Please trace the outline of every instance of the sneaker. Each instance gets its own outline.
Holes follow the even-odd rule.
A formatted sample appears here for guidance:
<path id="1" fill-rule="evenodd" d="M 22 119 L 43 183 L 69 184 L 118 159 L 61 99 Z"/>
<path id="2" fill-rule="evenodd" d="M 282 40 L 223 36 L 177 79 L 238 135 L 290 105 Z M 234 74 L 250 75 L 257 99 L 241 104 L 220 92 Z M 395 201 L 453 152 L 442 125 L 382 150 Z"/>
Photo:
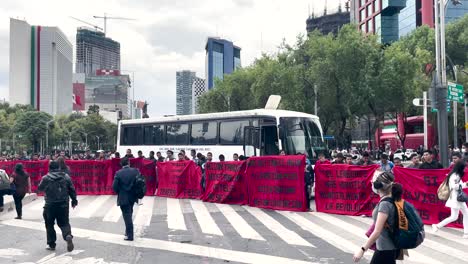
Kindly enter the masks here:
<path id="1" fill-rule="evenodd" d="M 74 238 L 70 235 L 69 234 L 66 238 L 67 246 L 67 251 L 70 252 L 74 250 L 74 245 L 72 239 Z"/>
<path id="2" fill-rule="evenodd" d="M 14 218 L 17 219 L 21 220 L 23 218 L 21 216 L 18 216 Z"/>
<path id="3" fill-rule="evenodd" d="M 439 229 L 437 225 L 435 223 L 434 225 L 433 223 L 432 228 L 433 233 L 436 233 Z"/>
<path id="4" fill-rule="evenodd" d="M 55 246 L 48 246 L 46 249 L 46 250 L 51 251 L 55 251 Z"/>
<path id="5" fill-rule="evenodd" d="M 468 233 L 466 233 L 461 237 L 464 239 L 468 239 Z"/>

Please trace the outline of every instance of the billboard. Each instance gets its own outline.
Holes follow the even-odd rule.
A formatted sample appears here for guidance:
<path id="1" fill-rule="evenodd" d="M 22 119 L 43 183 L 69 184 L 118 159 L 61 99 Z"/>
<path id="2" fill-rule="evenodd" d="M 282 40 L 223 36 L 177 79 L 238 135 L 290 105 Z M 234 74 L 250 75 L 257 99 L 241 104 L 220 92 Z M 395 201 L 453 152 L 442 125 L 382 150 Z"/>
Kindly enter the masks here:
<path id="1" fill-rule="evenodd" d="M 83 83 L 73 83 L 73 111 L 80 111 L 85 110 L 85 100 L 84 102 L 85 96 L 85 84 Z"/>
<path id="2" fill-rule="evenodd" d="M 86 77 L 85 85 L 86 89 L 85 93 L 86 99 L 86 104 L 115 104 L 113 105 L 122 104 L 128 104 L 129 76 L 127 75 L 111 76 L 113 75 L 104 75 L 100 76 L 92 76 Z"/>

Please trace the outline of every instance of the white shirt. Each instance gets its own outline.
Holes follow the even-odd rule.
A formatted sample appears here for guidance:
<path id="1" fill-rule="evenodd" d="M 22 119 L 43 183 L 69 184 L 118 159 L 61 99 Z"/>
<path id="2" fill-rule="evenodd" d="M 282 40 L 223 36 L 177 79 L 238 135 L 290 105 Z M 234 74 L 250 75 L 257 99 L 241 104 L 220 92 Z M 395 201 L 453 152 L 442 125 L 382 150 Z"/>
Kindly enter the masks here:
<path id="1" fill-rule="evenodd" d="M 455 209 L 459 209 L 463 206 L 463 202 L 458 202 L 457 199 L 459 187 L 461 185 L 463 189 L 468 187 L 461 181 L 460 175 L 454 173 L 450 176 L 449 181 L 450 196 L 447 201 L 445 206 L 451 208 Z"/>

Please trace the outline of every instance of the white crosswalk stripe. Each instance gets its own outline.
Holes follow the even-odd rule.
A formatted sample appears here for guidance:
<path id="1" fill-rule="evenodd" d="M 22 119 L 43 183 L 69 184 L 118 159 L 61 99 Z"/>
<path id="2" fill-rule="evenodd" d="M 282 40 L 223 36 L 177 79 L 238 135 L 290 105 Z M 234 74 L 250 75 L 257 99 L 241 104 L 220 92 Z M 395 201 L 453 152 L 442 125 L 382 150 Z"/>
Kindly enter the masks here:
<path id="1" fill-rule="evenodd" d="M 239 234 L 242 237 L 246 239 L 252 239 L 265 241 L 265 239 L 254 230 L 230 205 L 222 204 L 216 204 L 216 205 L 233 227 Z"/>
<path id="2" fill-rule="evenodd" d="M 203 233 L 222 236 L 223 234 L 208 211 L 206 207 L 203 203 L 202 201 L 194 200 L 190 200 L 191 204 L 194 210 L 194 213 L 196 217 L 201 229 Z"/>
<path id="3" fill-rule="evenodd" d="M 311 244 L 303 238 L 296 233 L 286 228 L 277 221 L 267 214 L 258 208 L 251 207 L 245 206 L 244 208 L 261 222 L 268 228 L 277 235 L 283 240 L 289 244 L 294 245 L 304 246 L 315 247 L 315 246 Z"/>
<path id="4" fill-rule="evenodd" d="M 177 199 L 167 198 L 167 216 L 168 228 L 174 230 L 187 230 L 187 229 L 179 200 Z"/>
<path id="5" fill-rule="evenodd" d="M 85 218 L 91 218 L 103 204 L 107 202 L 111 197 L 110 195 L 102 195 L 100 196 L 99 196 L 94 200 L 87 206 L 82 208 L 77 215 L 78 217 Z"/>
<path id="6" fill-rule="evenodd" d="M 122 213 L 120 207 L 115 203 L 114 203 L 110 210 L 107 213 L 103 219 L 104 222 L 118 222 L 118 221 L 120 218 Z"/>
<path id="7" fill-rule="evenodd" d="M 372 218 L 336 215 L 313 212 L 299 212 L 273 211 L 245 206 L 207 203 L 197 200 L 182 200 L 159 197 L 145 197 L 142 201 L 142 205 L 135 205 L 134 212 L 135 237 L 144 238 L 149 236 L 153 224 L 157 225 L 158 234 L 169 241 L 181 237 L 180 241 L 201 235 L 214 235 L 209 239 L 215 239 L 229 243 L 234 240 L 237 244 L 240 239 L 253 240 L 260 245 L 269 245 L 273 239 L 279 239 L 302 252 L 306 247 L 312 251 L 316 247 L 319 251 L 324 245 L 352 255 L 366 240 L 365 233 L 372 222 Z M 460 238 L 464 232 L 460 229 L 442 229 L 434 235 L 430 226 L 426 226 L 426 238 L 423 244 L 415 250 L 410 250 L 410 257 L 405 259 L 404 264 L 412 264 L 429 263 L 433 264 L 452 263 L 465 263 L 468 258 L 468 253 L 464 249 L 468 244 L 468 240 Z M 86 224 L 86 219 L 101 219 L 103 225 L 115 225 L 120 230 L 123 226 L 120 208 L 116 204 L 116 196 L 80 196 L 78 210 L 70 210 L 72 226 L 76 227 L 74 221 L 82 225 Z M 43 196 L 23 207 L 23 218 L 28 220 L 42 221 Z M 12 211 L 0 215 L 0 222 L 14 217 L 16 212 Z M 372 256 L 372 251 L 368 251 L 364 256 L 368 261 Z M 235 240 L 231 237 L 232 231 L 239 235 Z"/>

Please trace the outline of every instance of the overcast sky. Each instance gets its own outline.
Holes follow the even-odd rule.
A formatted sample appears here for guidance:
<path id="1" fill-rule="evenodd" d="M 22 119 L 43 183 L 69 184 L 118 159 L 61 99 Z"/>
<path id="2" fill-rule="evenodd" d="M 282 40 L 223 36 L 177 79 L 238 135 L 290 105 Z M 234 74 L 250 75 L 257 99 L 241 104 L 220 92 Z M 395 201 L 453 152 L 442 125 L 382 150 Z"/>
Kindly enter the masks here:
<path id="1" fill-rule="evenodd" d="M 306 22 L 309 10 L 321 14 L 327 1 L 329 9 L 336 9 L 341 1 L 344 5 L 345 0 L 190 0 L 66 0 L 2 0 L 0 7 L 0 98 L 8 98 L 9 52 L 9 17 L 24 19 L 32 25 L 57 26 L 66 34 L 71 43 L 75 44 L 76 28 L 83 25 L 68 16 L 72 16 L 102 26 L 103 20 L 94 19 L 92 15 L 103 15 L 105 11 L 108 15 L 135 18 L 135 21 L 107 20 L 107 36 L 121 43 L 121 70 L 133 71 L 135 76 L 135 99 L 145 100 L 149 101 L 149 116 L 168 114 L 175 114 L 176 78 L 176 71 L 185 69 L 195 71 L 199 77 L 205 77 L 205 41 L 208 36 L 217 36 L 231 40 L 242 49 L 241 54 L 242 66 L 249 66 L 262 52 L 274 53 L 284 38 L 287 43 L 294 44 L 297 34 L 305 34 Z"/>

